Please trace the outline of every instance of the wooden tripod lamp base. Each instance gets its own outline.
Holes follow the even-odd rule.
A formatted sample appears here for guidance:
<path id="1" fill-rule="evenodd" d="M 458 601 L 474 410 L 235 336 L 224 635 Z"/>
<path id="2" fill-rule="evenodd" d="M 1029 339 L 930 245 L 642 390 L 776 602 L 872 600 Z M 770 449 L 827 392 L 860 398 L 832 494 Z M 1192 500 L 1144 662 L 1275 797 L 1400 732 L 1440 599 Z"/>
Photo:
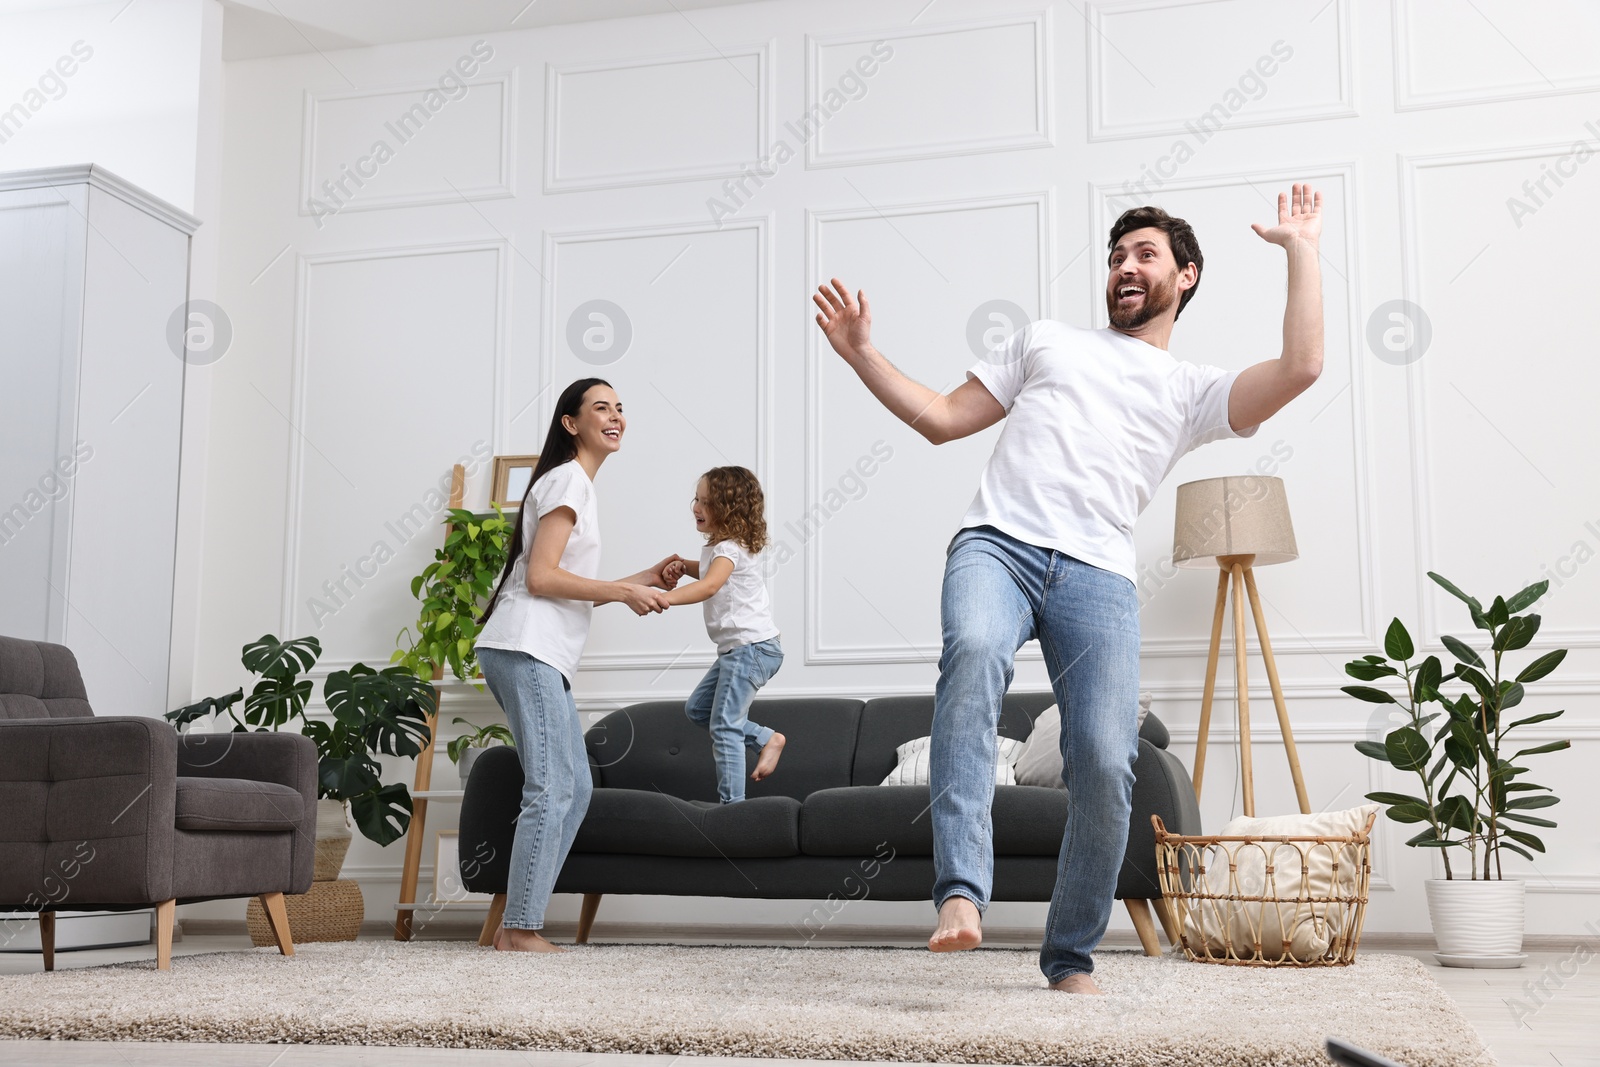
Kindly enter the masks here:
<path id="1" fill-rule="evenodd" d="M 1233 589 L 1233 630 L 1243 808 L 1245 816 L 1254 816 L 1253 771 L 1250 734 L 1244 602 L 1247 593 L 1264 660 L 1301 813 L 1310 813 L 1309 801 L 1253 572 L 1253 554 L 1217 556 L 1220 571 L 1212 626 L 1195 757 L 1193 784 L 1197 799 L 1201 795 L 1222 632 L 1230 579 Z"/>
<path id="2" fill-rule="evenodd" d="M 1233 634 L 1243 808 L 1245 816 L 1255 816 L 1244 603 L 1248 596 L 1301 813 L 1311 811 L 1254 574 L 1253 565 L 1286 562 L 1298 557 L 1282 479 L 1246 474 L 1185 483 L 1178 488 L 1173 560 L 1179 566 L 1198 566 L 1211 557 L 1220 567 L 1197 738 L 1193 783 L 1197 799 L 1202 791 L 1213 700 L 1229 586 L 1233 588 Z"/>

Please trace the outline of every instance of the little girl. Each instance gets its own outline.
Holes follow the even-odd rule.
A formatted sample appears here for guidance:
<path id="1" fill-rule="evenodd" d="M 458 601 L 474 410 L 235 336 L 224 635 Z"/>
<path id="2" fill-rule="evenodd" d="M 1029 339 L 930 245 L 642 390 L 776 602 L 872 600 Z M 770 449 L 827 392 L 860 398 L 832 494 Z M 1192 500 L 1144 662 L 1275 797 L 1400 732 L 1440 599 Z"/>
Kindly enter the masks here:
<path id="1" fill-rule="evenodd" d="M 665 594 L 672 606 L 703 602 L 706 628 L 719 653 L 716 661 L 685 703 L 687 717 L 710 730 L 718 773 L 720 798 L 723 803 L 743 801 L 747 747 L 758 753 L 751 780 L 762 780 L 774 771 L 786 741 L 782 734 L 748 721 L 748 712 L 756 693 L 781 667 L 783 656 L 764 580 L 756 559 L 768 541 L 762 488 L 751 470 L 731 465 L 710 470 L 699 479 L 692 505 L 696 527 L 706 540 L 699 562 L 682 560 L 669 564 L 662 574 L 669 587 L 685 573 L 697 580 L 690 585 Z"/>

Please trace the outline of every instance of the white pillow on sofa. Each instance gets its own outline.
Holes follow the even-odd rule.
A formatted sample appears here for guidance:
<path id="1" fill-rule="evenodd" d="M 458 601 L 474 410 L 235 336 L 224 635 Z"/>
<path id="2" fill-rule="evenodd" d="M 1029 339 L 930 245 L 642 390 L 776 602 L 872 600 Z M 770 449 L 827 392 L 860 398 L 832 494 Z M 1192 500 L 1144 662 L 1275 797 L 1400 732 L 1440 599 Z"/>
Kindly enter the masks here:
<path id="1" fill-rule="evenodd" d="M 1067 789 L 1062 777 L 1063 763 L 1060 748 L 1060 729 L 1061 719 L 1057 705 L 1052 704 L 1037 717 L 1024 749 L 1016 762 L 1016 784 Z M 1146 691 L 1140 693 L 1137 725 L 1141 727 L 1150 710 L 1152 694 Z"/>
<path id="2" fill-rule="evenodd" d="M 1193 890 L 1219 895 L 1269 896 L 1282 903 L 1255 901 L 1196 901 L 1186 917 L 1185 934 L 1193 941 L 1203 942 L 1215 955 L 1225 955 L 1229 940 L 1238 956 L 1251 957 L 1258 938 L 1265 958 L 1276 962 L 1286 956 L 1301 963 L 1322 959 L 1343 931 L 1344 909 L 1318 904 L 1319 914 L 1313 914 L 1309 900 L 1353 896 L 1357 886 L 1359 849 L 1354 844 L 1265 842 L 1247 845 L 1228 841 L 1235 860 L 1232 885 L 1227 857 L 1221 844 L 1205 851 L 1206 875 L 1195 875 Z M 1379 806 L 1370 804 L 1343 811 L 1263 817 L 1238 817 L 1224 826 L 1218 837 L 1345 837 L 1361 831 Z M 1267 872 L 1269 852 L 1273 869 L 1270 885 Z M 1338 864 L 1337 888 L 1334 875 L 1335 860 Z"/>
<path id="3" fill-rule="evenodd" d="M 929 777 L 931 736 L 924 736 L 904 743 L 896 748 L 897 764 L 880 784 L 885 786 L 902 785 L 929 785 Z M 1025 741 L 997 737 L 996 785 L 1016 785 L 1014 764 L 1025 745 Z"/>

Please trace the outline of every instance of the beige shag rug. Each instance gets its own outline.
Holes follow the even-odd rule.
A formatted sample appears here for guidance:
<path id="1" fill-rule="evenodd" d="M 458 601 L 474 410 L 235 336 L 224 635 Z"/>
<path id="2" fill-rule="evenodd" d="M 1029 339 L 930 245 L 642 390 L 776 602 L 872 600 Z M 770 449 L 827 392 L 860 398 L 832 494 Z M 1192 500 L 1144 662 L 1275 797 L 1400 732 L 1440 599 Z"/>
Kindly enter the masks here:
<path id="1" fill-rule="evenodd" d="M 1495 1063 L 1466 1020 L 1417 960 L 1404 956 L 1365 954 L 1351 967 L 1300 970 L 1227 967 L 1108 951 L 1098 955 L 1096 977 L 1109 996 L 1094 999 L 1045 989 L 1034 951 L 1002 949 L 943 955 L 913 949 L 591 945 L 554 957 L 501 954 L 460 942 L 374 942 L 303 945 L 292 959 L 268 949 L 176 957 L 170 974 L 141 962 L 0 979 L 0 1036 L 15 1038 L 400 1045 L 786 1058 L 1139 1067 L 1200 1064 L 1326 1067 L 1322 1038 L 1336 1035 L 1415 1067 L 1473 1067 Z"/>

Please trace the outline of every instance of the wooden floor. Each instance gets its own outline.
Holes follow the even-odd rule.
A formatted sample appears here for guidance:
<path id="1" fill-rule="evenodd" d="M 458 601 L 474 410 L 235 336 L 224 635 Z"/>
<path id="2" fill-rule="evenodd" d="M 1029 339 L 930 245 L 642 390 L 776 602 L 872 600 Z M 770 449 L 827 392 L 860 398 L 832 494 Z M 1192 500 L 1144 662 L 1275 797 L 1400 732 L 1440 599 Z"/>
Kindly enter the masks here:
<path id="1" fill-rule="evenodd" d="M 1390 938 L 1368 935 L 1362 950 L 1410 954 L 1427 963 L 1431 976 L 1459 1005 L 1504 1067 L 1600 1067 L 1600 948 L 1529 946 L 1529 964 L 1517 970 L 1464 970 L 1438 967 L 1423 938 Z M 306 1067 L 349 1064 L 487 1067 L 500 1064 L 527 1067 L 664 1067 L 678 1057 L 437 1049 L 221 1044 L 175 1044 L 0 1041 L 0 1063 L 8 1065 L 38 1064 L 77 1067 L 144 1067 Z M 153 957 L 153 946 L 57 953 L 57 968 L 91 966 Z M 174 956 L 239 949 L 249 943 L 241 934 L 190 935 L 174 946 Z M 747 933 L 729 934 L 698 928 L 673 933 L 672 941 L 752 943 Z M 38 955 L 0 954 L 0 976 L 35 972 L 41 967 Z M 860 941 L 848 938 L 836 943 L 915 943 L 915 931 L 859 931 Z M 593 942 L 659 940 L 630 929 L 596 927 Z M 706 1057 L 693 1059 L 694 1067 L 772 1067 L 772 1061 Z M 1027 932 L 994 931 L 988 937 L 992 944 L 1028 943 Z M 1105 950 L 1135 948 L 1129 936 L 1107 938 Z M 811 1061 L 784 1061 L 788 1064 L 811 1066 Z M 565 931 L 551 928 L 558 942 Z M 814 1066 L 839 1067 L 836 1060 Z"/>

